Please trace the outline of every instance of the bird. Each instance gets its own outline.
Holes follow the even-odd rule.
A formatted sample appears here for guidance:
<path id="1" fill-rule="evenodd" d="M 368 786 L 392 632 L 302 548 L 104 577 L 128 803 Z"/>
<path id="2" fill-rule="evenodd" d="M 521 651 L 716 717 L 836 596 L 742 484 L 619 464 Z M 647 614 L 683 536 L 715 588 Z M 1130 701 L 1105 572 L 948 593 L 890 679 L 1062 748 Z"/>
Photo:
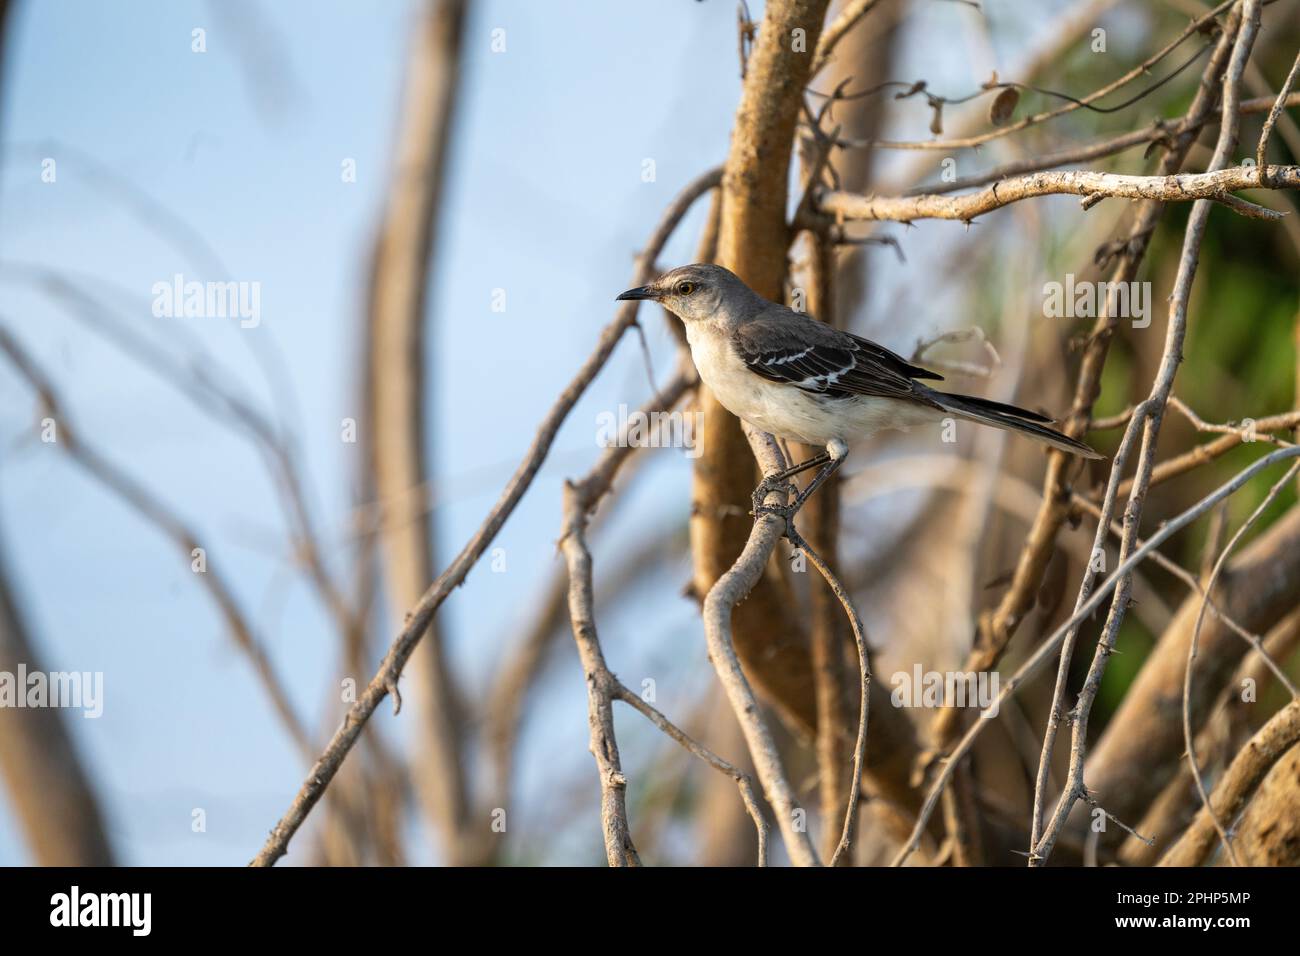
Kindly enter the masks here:
<path id="1" fill-rule="evenodd" d="M 942 375 L 914 364 L 881 345 L 764 298 L 719 264 L 695 263 L 670 270 L 648 284 L 621 292 L 615 300 L 654 300 L 682 321 L 697 374 L 723 407 L 742 420 L 776 437 L 826 449 L 823 453 L 764 478 L 754 493 L 754 515 L 773 513 L 789 517 L 843 464 L 851 446 L 884 429 L 905 429 L 954 417 L 1019 433 L 1048 446 L 1087 459 L 1103 458 L 1093 448 L 1050 427 L 1054 420 L 1037 412 L 984 398 L 938 391 L 924 382 L 944 380 Z M 791 505 L 765 505 L 766 496 L 793 476 L 815 468 L 820 469 Z"/>

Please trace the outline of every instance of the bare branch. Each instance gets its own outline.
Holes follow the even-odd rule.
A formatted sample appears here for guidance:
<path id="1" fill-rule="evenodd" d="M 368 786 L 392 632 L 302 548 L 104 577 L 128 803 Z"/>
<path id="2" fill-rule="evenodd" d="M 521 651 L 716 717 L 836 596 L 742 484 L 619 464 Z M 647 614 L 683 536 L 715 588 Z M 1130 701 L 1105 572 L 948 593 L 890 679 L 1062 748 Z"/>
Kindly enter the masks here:
<path id="1" fill-rule="evenodd" d="M 1298 52 L 1292 67 L 1282 86 L 1274 103 L 1270 109 L 1262 128 L 1257 148 L 1256 161 L 1259 168 L 1264 168 L 1268 141 L 1274 126 L 1288 101 L 1289 92 L 1294 85 L 1300 72 L 1300 52 Z"/>
<path id="2" fill-rule="evenodd" d="M 1211 172 L 1165 176 L 1137 176 L 1081 170 L 1036 173 L 1002 181 L 982 191 L 960 196 L 928 195 L 897 197 L 874 197 L 842 192 L 822 192 L 816 200 L 819 212 L 849 220 L 910 222 L 921 219 L 939 219 L 969 222 L 981 215 L 1024 199 L 1061 194 L 1107 198 L 1144 199 L 1162 202 L 1177 202 L 1210 199 L 1249 217 L 1274 221 L 1282 218 L 1280 213 L 1231 197 L 1230 191 L 1251 188 L 1300 189 L 1300 166 L 1259 168 L 1252 166 L 1238 166 Z"/>
<path id="3" fill-rule="evenodd" d="M 1192 289 L 1210 208 L 1206 201 L 1197 201 L 1189 215 L 1170 304 L 1163 355 L 1148 398 L 1126 428 L 1126 441 L 1142 430 L 1142 445 L 1132 490 L 1129 495 L 1124 516 L 1126 535 L 1121 541 L 1120 554 L 1122 560 L 1133 546 L 1155 459 L 1157 439 L 1182 353 Z M 1131 585 L 1127 577 L 1119 579 L 1104 628 L 1072 715 L 1070 768 L 1066 786 L 1040 839 L 1031 845 L 1030 864 L 1043 866 L 1076 801 L 1086 793 L 1084 779 L 1088 718 L 1129 602 Z M 1239 25 L 1224 79 L 1219 139 L 1208 169 L 1223 170 L 1238 144 L 1240 82 L 1260 24 L 1260 0 L 1241 0 Z M 1086 593 L 1093 575 L 1091 565 L 1085 573 L 1079 594 Z M 1058 698 L 1069 675 L 1058 672 L 1057 690 Z M 1045 739 L 1044 759 L 1050 757 L 1051 740 Z M 1118 475 L 1112 472 L 1110 488 L 1116 488 Z"/>
<path id="4" fill-rule="evenodd" d="M 542 421 L 532 445 L 483 524 L 444 572 L 432 583 L 408 615 L 406 625 L 393 642 L 374 677 L 349 712 L 252 864 L 272 865 L 286 852 L 289 841 L 301 826 L 330 783 L 367 722 L 393 686 L 439 607 L 451 592 L 461 584 L 513 512 L 539 470 L 564 419 L 608 359 L 625 332 L 636 322 L 637 302 L 623 304 L 613 322 L 602 331 L 598 345 Z M 722 171 L 714 169 L 695 179 L 669 207 L 634 270 L 633 285 L 643 285 L 652 278 L 654 263 L 666 241 L 694 201 L 718 185 Z"/>
<path id="5" fill-rule="evenodd" d="M 622 769 L 614 727 L 612 705 L 618 683 L 607 668 L 596 631 L 591 556 L 585 541 L 587 516 L 609 490 L 619 467 L 632 452 L 632 445 L 623 441 L 608 448 L 593 471 L 581 482 L 566 482 L 564 498 L 564 526 L 560 544 L 569 572 L 568 604 L 573 631 L 585 674 L 588 694 L 588 718 L 591 738 L 590 749 L 597 762 L 600 778 L 603 833 L 608 862 L 612 866 L 638 866 L 641 862 L 630 835 L 625 796 L 627 781 Z M 691 378 L 682 371 L 664 391 L 664 406 L 671 407 L 685 392 Z"/>
<path id="6" fill-rule="evenodd" d="M 1195 118 L 1189 115 L 1175 122 L 1157 120 L 1148 127 L 1099 140 L 1088 144 L 1071 146 L 1050 152 L 1033 154 L 992 167 L 980 173 L 946 182 L 933 183 L 908 189 L 903 195 L 945 194 L 984 185 L 1022 174 L 1101 159 L 1143 145 L 1167 142 L 1186 134 L 1198 132 L 1207 125 L 1217 124 L 1217 116 Z M 1272 97 L 1242 101 L 1242 115 L 1266 111 L 1275 103 Z M 1300 93 L 1293 93 L 1286 99 L 1284 106 L 1300 106 Z"/>
<path id="7" fill-rule="evenodd" d="M 1239 863 L 1229 837 L 1212 806 L 1197 764 L 1192 712 L 1192 675 L 1193 663 L 1197 655 L 1201 630 L 1208 603 L 1208 597 L 1232 552 L 1245 534 L 1250 530 L 1300 468 L 1300 462 L 1296 462 L 1274 486 L 1224 547 L 1206 580 L 1188 651 L 1184 676 L 1181 714 L 1188 767 L 1204 807 L 1235 866 Z M 1259 653 L 1264 653 L 1261 646 Z"/>
<path id="8" fill-rule="evenodd" d="M 424 510 L 413 507 L 426 480 L 430 429 L 426 423 L 426 334 L 429 269 L 434 256 L 449 140 L 457 98 L 467 6 L 465 0 L 427 0 L 418 13 L 407 61 L 390 184 L 372 255 L 364 341 L 364 451 L 378 499 L 395 504 L 398 515 L 380 523 L 377 535 L 382 551 L 390 605 L 396 614 L 416 603 L 433 574 L 434 548 L 432 524 Z M 464 723 L 452 674 L 445 658 L 443 636 L 432 621 L 412 659 L 418 710 L 414 778 L 423 809 L 450 865 L 470 865 L 485 862 L 492 849 L 485 829 L 473 827 L 460 728 Z"/>
<path id="9" fill-rule="evenodd" d="M 1060 107 L 1027 116 L 1015 123 L 967 137 L 921 142 L 906 142 L 878 140 L 849 144 L 853 146 L 907 150 L 949 150 L 961 148 L 975 148 L 994 140 L 1059 117 L 1091 104 L 1141 77 L 1148 75 L 1151 68 L 1216 19 L 1218 15 L 1230 7 L 1237 0 L 1226 0 L 1213 9 L 1193 21 L 1170 43 L 1116 80 L 1081 98 L 1072 100 Z"/>
<path id="10" fill-rule="evenodd" d="M 791 520 L 787 522 L 786 534 L 793 546 L 803 552 L 818 571 L 842 606 L 851 626 L 857 648 L 859 663 L 859 717 L 849 792 L 841 835 L 830 862 L 831 867 L 838 866 L 847 861 L 852 844 L 860 794 L 862 773 L 867 739 L 871 675 L 868 648 L 861 620 L 846 590 L 825 562 L 798 533 Z"/>
<path id="11" fill-rule="evenodd" d="M 837 44 L 867 14 L 878 4 L 881 0 L 848 0 L 834 20 L 826 26 L 818 43 L 809 75 L 810 78 L 816 76 L 828 63 Z"/>
<path id="12" fill-rule="evenodd" d="M 996 701 L 982 712 L 981 717 L 993 717 L 1004 703 L 1057 652 L 1069 632 L 1090 616 L 1101 603 L 1131 571 L 1156 548 L 1175 533 L 1205 514 L 1217 504 L 1237 491 L 1258 473 L 1278 462 L 1300 456 L 1300 446 L 1276 451 L 1258 460 L 1219 488 L 1164 524 L 1141 546 L 1133 550 L 1065 622 L 1049 635 L 1003 686 Z M 891 865 L 901 865 L 919 846 L 930 817 L 957 764 L 967 754 L 989 720 L 975 720 L 956 746 L 946 757 L 943 768 L 931 787 L 908 842 L 898 853 Z"/>
<path id="13" fill-rule="evenodd" d="M 768 560 L 784 532 L 784 521 L 771 514 L 756 518 L 744 550 L 729 570 L 720 576 L 705 598 L 703 606 L 704 629 L 711 659 L 743 732 L 766 796 L 772 807 L 792 861 L 799 866 L 818 865 L 817 853 L 806 830 L 797 824 L 802 813 L 785 773 L 774 741 L 761 715 L 757 701 L 740 665 L 732 640 L 731 614 L 737 603 L 744 599 L 759 581 Z M 784 467 L 784 460 L 772 437 L 745 424 L 745 433 L 766 475 L 777 473 Z"/>
<path id="14" fill-rule="evenodd" d="M 593 470 L 582 480 L 565 484 L 565 523 L 561 543 L 570 575 L 569 604 L 574 634 L 588 683 L 591 750 L 601 771 L 602 815 L 607 856 L 611 866 L 638 865 L 640 861 L 631 839 L 624 797 L 627 781 L 621 769 L 612 718 L 611 701 L 621 700 L 638 710 L 687 750 L 736 781 L 746 807 L 757 827 L 760 866 L 766 865 L 767 826 L 757 802 L 749 776 L 706 749 L 615 678 L 606 665 L 595 627 L 592 562 L 585 538 L 588 516 L 611 490 L 614 478 L 636 446 L 623 440 L 607 450 Z M 645 411 L 672 408 L 696 383 L 694 369 L 685 365 Z"/>
<path id="15" fill-rule="evenodd" d="M 1079 466 L 1074 458 L 1059 452 L 1050 452 L 1040 508 L 1031 526 L 1008 588 L 996 608 L 981 615 L 976 643 L 969 653 L 963 670 L 975 672 L 992 669 L 1001 657 L 1025 615 L 1034 606 L 1061 527 L 1070 516 L 1072 487 Z M 1086 433 L 1093 404 L 1100 394 L 1102 376 L 1118 319 L 1107 307 L 1093 325 L 1087 341 L 1070 411 L 1062 430 L 1075 438 Z M 1120 283 L 1134 281 L 1164 207 L 1160 202 L 1143 201 L 1121 243 L 1110 281 Z M 1238 20 L 1234 11 L 1204 72 L 1186 118 L 1198 129 L 1212 114 L 1218 95 L 1219 77 L 1227 65 Z M 1168 176 L 1179 171 L 1196 136 L 1186 131 L 1170 140 L 1159 169 Z M 941 746 L 949 746 L 959 733 L 956 709 L 946 708 L 938 714 L 931 732 Z M 1110 523 L 1109 505 L 1100 523 Z"/>
<path id="16" fill-rule="evenodd" d="M 1237 754 L 1206 804 L 1197 815 L 1192 824 L 1160 860 L 1158 866 L 1196 866 L 1202 863 L 1214 847 L 1217 833 L 1221 831 L 1218 820 L 1235 821 L 1260 783 L 1278 760 L 1300 740 L 1300 700 L 1295 700 L 1273 716 Z"/>

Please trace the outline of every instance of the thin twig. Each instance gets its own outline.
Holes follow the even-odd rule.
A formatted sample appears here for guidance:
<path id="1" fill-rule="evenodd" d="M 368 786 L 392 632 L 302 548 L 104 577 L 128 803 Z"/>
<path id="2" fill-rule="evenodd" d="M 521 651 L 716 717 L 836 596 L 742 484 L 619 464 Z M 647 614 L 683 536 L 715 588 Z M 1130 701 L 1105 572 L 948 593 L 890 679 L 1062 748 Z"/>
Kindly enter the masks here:
<path id="1" fill-rule="evenodd" d="M 862 18 L 874 8 L 881 0 L 849 0 L 834 20 L 826 26 L 817 45 L 809 78 L 816 76 L 827 64 L 836 46 Z"/>
<path id="2" fill-rule="evenodd" d="M 406 625 L 392 643 L 379 668 L 348 714 L 252 863 L 261 866 L 273 865 L 287 850 L 288 843 L 327 788 L 368 721 L 392 687 L 441 604 L 464 579 L 490 545 L 531 484 L 546 457 L 564 419 L 605 364 L 620 339 L 636 320 L 636 301 L 621 306 L 615 319 L 603 330 L 595 349 L 543 419 L 534 441 L 494 507 L 462 551 L 424 593 L 417 605 L 408 612 Z M 651 279 L 657 256 L 694 201 L 719 184 L 722 170 L 713 169 L 690 183 L 669 207 L 634 269 L 633 285 L 643 285 Z"/>
<path id="3" fill-rule="evenodd" d="M 907 150 L 947 150 L 977 147 L 994 140 L 1067 114 L 1097 101 L 1140 77 L 1148 75 L 1151 68 L 1174 51 L 1184 42 L 1215 20 L 1219 14 L 1230 7 L 1237 0 L 1226 0 L 1212 10 L 1194 20 L 1170 43 L 1116 80 L 1079 99 L 1073 100 L 1058 108 L 1030 115 L 1015 123 L 967 137 L 942 140 L 908 142 L 880 140 L 860 141 L 845 144 L 850 146 Z"/>
<path id="4" fill-rule="evenodd" d="M 1278 462 L 1300 456 L 1300 446 L 1276 451 L 1258 460 L 1211 493 L 1166 523 L 1141 546 L 1133 550 L 1070 617 L 1051 633 L 1005 683 L 995 702 L 981 712 L 981 717 L 993 717 L 1005 702 L 1056 653 L 1068 632 L 1089 617 L 1124 577 L 1164 541 L 1206 513 L 1221 501 L 1235 493 L 1257 474 Z M 956 766 L 968 752 L 990 719 L 974 720 L 956 746 L 946 757 L 942 771 L 931 786 L 908 841 L 900 850 L 891 865 L 900 866 L 919 846 L 933 811 Z"/>
<path id="5" fill-rule="evenodd" d="M 802 552 L 820 573 L 843 607 L 853 632 L 858 654 L 860 674 L 860 695 L 859 718 L 848 801 L 840 839 L 830 862 L 831 867 L 839 866 L 851 849 L 858 809 L 867 737 L 869 709 L 868 705 L 871 676 L 868 648 L 861 620 L 842 584 L 821 557 L 798 533 L 791 518 L 787 521 L 786 534 L 793 547 Z"/>
<path id="6" fill-rule="evenodd" d="M 619 699 L 637 709 L 687 750 L 735 780 L 758 833 L 759 866 L 767 865 L 767 825 L 758 806 L 750 777 L 697 742 L 615 678 L 606 665 L 595 626 L 592 563 L 585 539 L 588 516 L 609 492 L 621 466 L 636 448 L 633 443 L 623 440 L 608 449 L 590 473 L 580 481 L 565 483 L 565 524 L 561 545 L 570 574 L 569 602 L 574 634 L 585 670 L 589 694 L 589 722 L 591 729 L 591 749 L 600 769 L 603 819 L 607 854 L 611 865 L 634 865 L 640 861 L 632 844 L 623 793 L 627 783 L 620 764 L 609 703 Z M 696 376 L 693 368 L 683 367 L 645 411 L 671 409 L 695 384 Z"/>
<path id="7" fill-rule="evenodd" d="M 1206 201 L 1195 202 L 1189 215 L 1170 304 L 1163 354 L 1149 396 L 1127 428 L 1126 442 L 1142 430 L 1142 442 L 1134 483 L 1127 500 L 1124 517 L 1126 536 L 1121 540 L 1120 555 L 1122 561 L 1131 548 L 1136 535 L 1154 463 L 1158 435 L 1182 355 L 1191 293 L 1210 207 Z M 1030 845 L 1030 866 L 1044 866 L 1075 802 L 1086 793 L 1084 769 L 1088 719 L 1130 600 L 1130 580 L 1119 578 L 1103 630 L 1072 713 L 1070 766 L 1066 784 L 1049 824 L 1043 829 L 1041 837 Z M 1208 169 L 1222 171 L 1236 148 L 1239 123 L 1239 86 L 1260 22 L 1260 0 L 1242 0 L 1239 26 L 1224 79 L 1219 139 Z M 1091 564 L 1085 571 L 1080 593 L 1086 590 L 1094 573 Z M 1069 675 L 1058 673 L 1058 693 Z M 1110 489 L 1117 487 L 1117 475 L 1111 474 Z M 1051 758 L 1046 739 L 1043 759 Z"/>
<path id="8" fill-rule="evenodd" d="M 1241 865 L 1224 826 L 1214 811 L 1196 760 L 1195 735 L 1192 724 L 1191 701 L 1192 667 L 1198 651 L 1200 633 L 1208 603 L 1208 598 L 1228 559 L 1240 541 L 1300 470 L 1300 461 L 1290 467 L 1282 479 L 1278 481 L 1221 551 L 1203 587 L 1202 599 L 1189 643 L 1182 695 L 1182 719 L 1187 761 L 1192 778 L 1203 805 L 1234 866 Z"/>
<path id="9" fill-rule="evenodd" d="M 1289 93 L 1300 73 L 1300 52 L 1298 52 L 1294 62 L 1263 125 L 1257 147 L 1256 160 L 1257 165 L 1260 169 L 1264 169 L 1268 142 L 1271 132 L 1288 100 Z"/>
<path id="10" fill-rule="evenodd" d="M 717 755 L 696 741 L 669 720 L 659 711 L 624 685 L 616 682 L 614 690 L 615 697 L 639 711 L 667 735 L 689 752 L 732 779 L 736 782 L 747 812 L 755 824 L 757 840 L 757 866 L 764 867 L 768 865 L 768 846 L 769 828 L 758 802 L 751 776 Z"/>

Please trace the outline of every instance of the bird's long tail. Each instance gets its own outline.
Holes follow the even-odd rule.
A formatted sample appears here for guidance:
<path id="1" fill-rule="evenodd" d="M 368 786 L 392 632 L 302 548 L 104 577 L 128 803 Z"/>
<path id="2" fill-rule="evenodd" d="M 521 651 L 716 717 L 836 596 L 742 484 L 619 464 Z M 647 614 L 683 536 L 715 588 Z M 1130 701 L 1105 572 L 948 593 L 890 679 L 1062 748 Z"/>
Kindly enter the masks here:
<path id="1" fill-rule="evenodd" d="M 1007 430 L 1019 432 L 1045 444 L 1068 453 L 1091 459 L 1100 459 L 1104 457 L 1087 445 L 1049 427 L 1053 420 L 1042 415 L 1011 405 L 973 396 L 957 395 L 931 391 L 931 397 L 947 410 L 960 417 Z"/>

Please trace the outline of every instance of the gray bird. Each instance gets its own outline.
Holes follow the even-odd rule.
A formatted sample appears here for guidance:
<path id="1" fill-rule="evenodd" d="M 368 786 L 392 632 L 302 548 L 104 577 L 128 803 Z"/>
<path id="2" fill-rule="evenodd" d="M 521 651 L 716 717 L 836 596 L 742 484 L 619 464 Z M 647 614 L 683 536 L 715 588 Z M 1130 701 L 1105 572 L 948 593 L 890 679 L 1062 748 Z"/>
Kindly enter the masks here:
<path id="1" fill-rule="evenodd" d="M 1017 432 L 1062 451 L 1088 458 L 1102 458 L 1088 446 L 1053 429 L 1050 418 L 1022 408 L 977 397 L 941 393 L 918 380 L 941 380 L 943 376 L 912 364 L 895 353 L 867 339 L 834 328 L 760 296 L 729 270 L 712 264 L 692 264 L 669 271 L 650 284 L 621 293 L 617 300 L 655 300 L 682 320 L 699 377 L 726 409 L 754 426 L 784 439 L 822 447 L 827 451 L 764 480 L 755 493 L 755 513 L 791 514 L 842 464 L 850 446 L 883 429 L 901 429 L 955 417 Z M 761 504 L 766 494 L 792 476 L 815 467 L 823 467 L 790 507 L 772 508 Z"/>

